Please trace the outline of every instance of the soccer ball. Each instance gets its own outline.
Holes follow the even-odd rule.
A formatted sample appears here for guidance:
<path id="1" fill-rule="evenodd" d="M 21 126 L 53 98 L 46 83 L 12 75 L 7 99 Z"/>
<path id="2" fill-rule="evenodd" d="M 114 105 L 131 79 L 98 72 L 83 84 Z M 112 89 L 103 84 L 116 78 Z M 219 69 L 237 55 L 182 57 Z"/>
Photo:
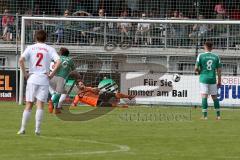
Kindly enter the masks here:
<path id="1" fill-rule="evenodd" d="M 179 82 L 181 78 L 179 74 L 174 74 L 172 78 L 174 82 Z"/>

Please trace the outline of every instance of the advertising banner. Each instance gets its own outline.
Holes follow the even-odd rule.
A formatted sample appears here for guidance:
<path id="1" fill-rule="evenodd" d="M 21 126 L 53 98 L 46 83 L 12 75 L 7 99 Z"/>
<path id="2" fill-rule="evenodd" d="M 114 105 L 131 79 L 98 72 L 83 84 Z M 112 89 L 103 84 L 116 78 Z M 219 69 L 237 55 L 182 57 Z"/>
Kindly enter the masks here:
<path id="1" fill-rule="evenodd" d="M 14 100 L 16 95 L 16 71 L 1 70 L 0 73 L 0 98 L 1 102 L 3 100 Z"/>
<path id="2" fill-rule="evenodd" d="M 193 75 L 184 75 L 172 74 L 168 75 L 152 74 L 141 72 L 130 72 L 121 74 L 121 92 L 133 95 L 136 95 L 136 104 L 158 104 L 181 105 L 201 105 L 201 99 L 199 81 L 199 76 Z M 230 77 L 222 77 L 222 86 L 218 90 L 218 97 L 222 105 L 227 106 L 240 106 L 240 77 L 228 76 Z M 212 101 L 209 97 L 209 104 L 212 105 Z"/>

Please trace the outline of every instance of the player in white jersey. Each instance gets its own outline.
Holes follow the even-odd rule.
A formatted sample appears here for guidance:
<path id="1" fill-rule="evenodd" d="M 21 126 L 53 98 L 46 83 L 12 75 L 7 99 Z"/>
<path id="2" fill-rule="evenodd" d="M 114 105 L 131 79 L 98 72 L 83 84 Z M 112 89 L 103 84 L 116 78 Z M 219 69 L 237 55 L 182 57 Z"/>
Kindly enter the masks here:
<path id="1" fill-rule="evenodd" d="M 35 134 L 40 136 L 40 128 L 43 115 L 43 110 L 44 102 L 47 102 L 48 95 L 49 81 L 55 74 L 60 65 L 60 58 L 55 49 L 45 44 L 47 36 L 46 32 L 43 30 L 38 30 L 35 35 L 35 39 L 37 43 L 26 48 L 26 49 L 19 59 L 19 63 L 22 71 L 24 75 L 25 79 L 27 79 L 26 94 L 26 106 L 22 118 L 22 122 L 21 127 L 18 134 L 25 134 L 25 130 L 27 122 L 30 118 L 32 107 L 36 99 L 36 106 L 37 106 L 35 118 L 36 122 Z M 49 74 L 50 68 L 50 64 L 53 59 L 56 62 L 54 70 Z M 29 73 L 26 72 L 24 61 L 28 61 L 29 65 Z"/>

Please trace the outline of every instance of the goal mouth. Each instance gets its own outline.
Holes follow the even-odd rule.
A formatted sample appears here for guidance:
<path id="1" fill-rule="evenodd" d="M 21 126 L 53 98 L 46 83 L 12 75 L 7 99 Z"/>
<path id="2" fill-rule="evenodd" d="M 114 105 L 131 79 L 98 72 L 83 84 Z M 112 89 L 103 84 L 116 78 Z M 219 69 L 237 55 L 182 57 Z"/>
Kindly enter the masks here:
<path id="1" fill-rule="evenodd" d="M 225 20 L 213 20 L 201 19 L 197 20 L 183 19 L 125 19 L 97 18 L 89 17 L 85 18 L 79 17 L 22 17 L 21 46 L 21 51 L 23 51 L 27 44 L 32 44 L 34 32 L 38 29 L 45 29 L 48 34 L 48 43 L 54 47 L 59 48 L 63 46 L 67 47 L 70 51 L 77 69 L 85 83 L 90 86 L 98 86 L 99 82 L 105 77 L 115 80 L 119 87 L 119 90 L 125 93 L 135 92 L 142 95 L 136 97 L 136 104 L 164 104 L 171 103 L 191 105 L 195 104 L 199 104 L 199 97 L 197 84 L 198 78 L 194 73 L 194 68 L 196 60 L 196 56 L 203 51 L 202 43 L 207 40 L 213 41 L 215 48 L 214 52 L 218 53 L 223 60 L 223 74 L 229 79 L 236 77 L 239 73 L 238 61 L 240 60 L 238 55 L 239 41 L 239 35 L 238 30 L 240 23 L 239 21 Z M 21 73 L 20 84 L 20 103 L 22 103 L 24 95 L 23 89 L 24 83 L 23 76 Z M 209 28 L 210 29 L 203 33 L 193 29 L 193 26 L 200 26 Z M 137 25 L 150 24 L 149 31 L 145 32 Z M 181 75 L 180 81 L 173 81 L 173 74 L 177 74 Z M 236 103 L 230 94 L 227 104 L 231 105 Z M 230 80 L 222 86 L 238 87 L 238 84 L 230 84 Z M 221 99 L 228 93 L 223 87 Z M 125 32 L 119 25 L 131 28 Z M 152 90 L 155 93 L 150 97 Z M 234 98 L 235 92 L 231 92 Z M 70 86 L 74 84 L 69 82 Z"/>

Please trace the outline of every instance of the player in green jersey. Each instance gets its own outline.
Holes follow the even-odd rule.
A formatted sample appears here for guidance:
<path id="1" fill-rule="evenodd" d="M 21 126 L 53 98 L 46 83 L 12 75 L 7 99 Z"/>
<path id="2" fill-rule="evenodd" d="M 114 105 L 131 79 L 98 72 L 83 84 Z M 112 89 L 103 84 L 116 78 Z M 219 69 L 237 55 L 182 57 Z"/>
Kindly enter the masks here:
<path id="1" fill-rule="evenodd" d="M 217 97 L 218 87 L 222 86 L 221 85 L 221 62 L 219 56 L 213 53 L 212 52 L 213 47 L 213 43 L 209 41 L 205 41 L 204 48 L 205 52 L 198 55 L 195 67 L 195 72 L 200 75 L 200 87 L 202 99 L 202 105 L 203 119 L 207 120 L 207 113 L 208 105 L 207 98 L 208 100 L 208 95 L 211 95 L 212 98 L 214 103 L 214 107 L 216 111 L 218 121 L 220 118 L 220 108 L 219 101 Z M 216 78 L 216 72 L 217 74 L 217 81 Z"/>
<path id="2" fill-rule="evenodd" d="M 75 67 L 72 58 L 68 57 L 69 55 L 69 50 L 66 48 L 60 48 L 59 54 L 60 56 L 61 64 L 55 75 L 51 80 L 50 83 L 50 92 L 52 95 L 51 100 L 53 100 L 49 102 L 49 112 L 51 113 L 53 112 L 53 108 L 54 106 L 56 110 L 55 111 L 56 113 L 60 113 L 60 110 L 62 102 L 64 101 L 67 95 L 67 94 L 65 90 L 65 83 L 69 76 L 75 69 Z M 52 104 L 53 102 L 53 106 Z"/>

